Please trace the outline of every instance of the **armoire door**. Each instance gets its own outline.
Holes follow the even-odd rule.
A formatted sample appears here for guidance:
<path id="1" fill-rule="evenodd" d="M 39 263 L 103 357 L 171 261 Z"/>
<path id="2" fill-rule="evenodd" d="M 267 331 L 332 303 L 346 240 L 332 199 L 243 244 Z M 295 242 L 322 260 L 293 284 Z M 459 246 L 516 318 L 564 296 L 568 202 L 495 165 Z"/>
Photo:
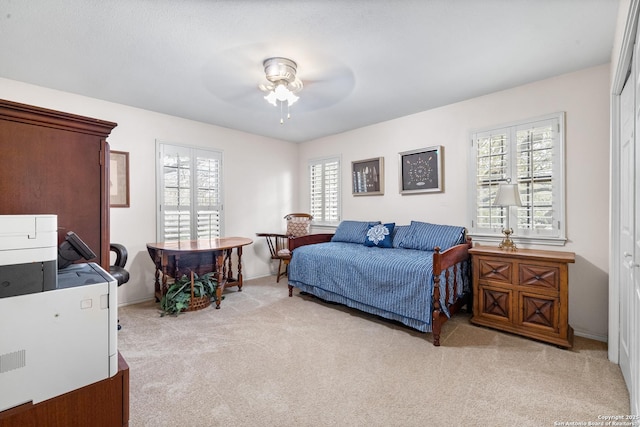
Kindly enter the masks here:
<path id="1" fill-rule="evenodd" d="M 0 171 L 0 215 L 31 214 L 55 214 L 58 218 L 58 243 L 64 240 L 67 232 L 74 231 L 97 255 L 91 260 L 109 269 L 109 201 L 108 170 L 109 148 L 105 138 L 117 124 L 104 121 L 7 101 L 0 99 L 0 159 L 4 160 Z"/>

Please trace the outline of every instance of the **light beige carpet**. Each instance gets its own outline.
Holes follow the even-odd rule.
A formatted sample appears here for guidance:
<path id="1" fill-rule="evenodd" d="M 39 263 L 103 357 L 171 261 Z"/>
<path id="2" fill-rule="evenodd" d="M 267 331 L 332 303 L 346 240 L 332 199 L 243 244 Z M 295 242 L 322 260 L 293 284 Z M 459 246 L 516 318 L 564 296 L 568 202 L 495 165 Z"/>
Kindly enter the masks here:
<path id="1" fill-rule="evenodd" d="M 160 317 L 155 302 L 120 307 L 119 349 L 130 366 L 130 426 L 489 426 L 553 426 L 555 422 L 595 422 L 599 415 L 629 414 L 629 398 L 619 367 L 607 360 L 606 344 L 577 337 L 572 351 L 470 324 L 468 314 L 459 314 L 443 326 L 442 347 L 433 347 L 431 336 L 337 305 L 328 304 L 297 292 L 289 299 L 286 283 L 275 284 L 275 276 L 245 282 L 243 291 L 227 290 L 220 310 L 210 308 L 173 317 Z"/>

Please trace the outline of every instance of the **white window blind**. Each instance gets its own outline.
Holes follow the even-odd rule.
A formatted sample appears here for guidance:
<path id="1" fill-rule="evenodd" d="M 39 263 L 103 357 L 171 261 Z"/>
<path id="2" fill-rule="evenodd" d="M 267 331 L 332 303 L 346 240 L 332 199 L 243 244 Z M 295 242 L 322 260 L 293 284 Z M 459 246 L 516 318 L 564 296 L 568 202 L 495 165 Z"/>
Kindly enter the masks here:
<path id="1" fill-rule="evenodd" d="M 169 241 L 203 239 L 213 237 L 220 237 L 222 228 L 222 152 L 201 149 L 158 142 L 158 198 L 159 202 L 158 219 L 158 241 Z"/>
<path id="2" fill-rule="evenodd" d="M 314 223 L 336 224 L 340 221 L 340 158 L 326 158 L 328 159 L 313 160 L 309 163 L 310 189 L 310 213 L 314 218 Z"/>
<path id="3" fill-rule="evenodd" d="M 515 238 L 536 243 L 562 244 L 566 241 L 564 219 L 564 113 L 559 113 L 554 115 L 525 121 L 493 129 L 472 133 L 472 158 L 474 162 L 472 166 L 472 203 L 471 234 L 477 237 L 488 236 L 499 236 L 506 223 L 506 216 L 510 213 L 511 217 L 509 222 L 514 231 Z M 494 205 L 495 196 L 500 183 L 517 183 L 523 207 L 508 208 Z"/>

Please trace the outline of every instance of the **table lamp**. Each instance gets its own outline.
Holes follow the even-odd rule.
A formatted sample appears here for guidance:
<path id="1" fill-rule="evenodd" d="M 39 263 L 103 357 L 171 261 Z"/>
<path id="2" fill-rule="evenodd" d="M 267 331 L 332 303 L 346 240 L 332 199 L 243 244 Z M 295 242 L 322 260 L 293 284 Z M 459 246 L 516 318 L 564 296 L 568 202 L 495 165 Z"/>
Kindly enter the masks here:
<path id="1" fill-rule="evenodd" d="M 510 218 L 510 210 L 511 206 L 522 206 L 522 205 L 517 184 L 500 184 L 494 202 L 494 206 L 502 206 L 507 208 L 506 217 L 506 227 L 501 230 L 505 237 L 498 247 L 504 250 L 510 250 L 515 251 L 517 248 L 510 236 L 513 234 L 513 229 L 509 226 Z"/>

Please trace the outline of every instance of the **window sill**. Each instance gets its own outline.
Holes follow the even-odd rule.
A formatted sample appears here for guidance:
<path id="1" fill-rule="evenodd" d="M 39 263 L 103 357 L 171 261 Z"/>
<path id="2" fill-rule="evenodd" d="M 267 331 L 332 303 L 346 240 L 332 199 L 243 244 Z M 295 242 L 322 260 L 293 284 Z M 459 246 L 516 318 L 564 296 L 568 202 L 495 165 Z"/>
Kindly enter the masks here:
<path id="1" fill-rule="evenodd" d="M 568 242 L 566 238 L 547 237 L 537 236 L 539 237 L 517 236 L 513 236 L 512 239 L 516 245 L 536 245 L 559 246 L 564 246 Z M 504 236 L 503 234 L 497 235 L 467 233 L 468 236 L 471 237 L 473 242 L 478 243 L 488 243 L 497 245 L 503 240 Z"/>
<path id="2" fill-rule="evenodd" d="M 322 232 L 334 232 L 338 226 L 340 224 L 338 223 L 312 223 L 311 226 L 312 229 L 315 229 Z"/>

